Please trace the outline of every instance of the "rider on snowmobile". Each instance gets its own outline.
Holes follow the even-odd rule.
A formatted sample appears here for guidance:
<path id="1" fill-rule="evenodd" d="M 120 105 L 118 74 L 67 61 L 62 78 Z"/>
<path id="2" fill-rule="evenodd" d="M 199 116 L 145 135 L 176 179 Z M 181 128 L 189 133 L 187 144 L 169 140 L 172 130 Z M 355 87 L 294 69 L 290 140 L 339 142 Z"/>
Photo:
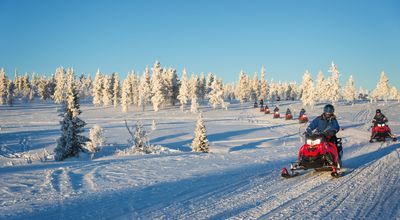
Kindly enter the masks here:
<path id="1" fill-rule="evenodd" d="M 330 104 L 326 104 L 328 105 L 325 105 L 323 110 L 324 110 L 323 114 L 314 119 L 309 125 L 306 130 L 307 135 L 311 135 L 314 129 L 316 131 L 322 134 L 326 137 L 328 141 L 333 143 L 337 146 L 339 155 L 340 158 L 342 154 L 342 147 L 341 145 L 337 143 L 337 139 L 336 134 L 339 131 L 340 127 L 337 120 L 336 121 L 336 117 L 334 114 L 334 106 Z"/>
<path id="2" fill-rule="evenodd" d="M 290 115 L 289 114 L 291 115 L 292 114 L 290 109 L 288 108 L 287 107 L 286 115 Z"/>
<path id="3" fill-rule="evenodd" d="M 260 102 L 260 107 L 263 107 L 264 103 L 263 99 L 261 99 Z"/>
<path id="4" fill-rule="evenodd" d="M 305 113 L 306 112 L 304 108 L 302 108 L 299 114 L 299 117 L 302 117 Z"/>
<path id="5" fill-rule="evenodd" d="M 387 123 L 388 121 L 388 120 L 384 114 L 383 114 L 379 108 L 378 110 L 377 108 L 376 113 L 372 121 L 373 124 L 374 122 L 374 127 L 372 129 L 372 136 L 371 134 L 370 142 L 372 142 L 372 138 L 375 136 L 376 130 L 375 132 L 375 127 L 379 124 Z M 394 138 L 394 136 L 391 132 L 391 129 L 386 124 L 388 131 L 388 135 L 393 138 Z"/>

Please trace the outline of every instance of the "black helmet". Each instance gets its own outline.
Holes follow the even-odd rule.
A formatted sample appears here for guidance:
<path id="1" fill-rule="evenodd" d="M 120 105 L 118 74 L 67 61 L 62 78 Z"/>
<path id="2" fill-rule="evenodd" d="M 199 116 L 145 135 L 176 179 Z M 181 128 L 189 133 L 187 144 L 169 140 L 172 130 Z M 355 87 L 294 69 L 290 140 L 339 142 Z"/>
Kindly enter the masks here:
<path id="1" fill-rule="evenodd" d="M 334 106 L 330 104 L 328 104 L 324 106 L 324 113 L 334 113 Z"/>
<path id="2" fill-rule="evenodd" d="M 381 111 L 382 110 L 378 109 L 377 108 L 376 113 L 381 113 Z"/>

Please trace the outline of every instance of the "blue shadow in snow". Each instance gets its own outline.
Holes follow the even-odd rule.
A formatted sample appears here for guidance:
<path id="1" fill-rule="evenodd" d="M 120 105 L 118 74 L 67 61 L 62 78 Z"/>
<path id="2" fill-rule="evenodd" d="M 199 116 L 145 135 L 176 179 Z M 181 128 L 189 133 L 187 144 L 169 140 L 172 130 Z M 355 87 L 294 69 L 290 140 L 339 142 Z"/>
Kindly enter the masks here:
<path id="1" fill-rule="evenodd" d="M 355 169 L 361 167 L 361 166 L 366 164 L 377 160 L 383 157 L 400 148 L 400 144 L 394 144 L 389 146 L 381 148 L 376 151 L 371 152 L 351 158 L 344 160 L 343 163 L 344 167 L 349 167 L 347 168 Z"/>

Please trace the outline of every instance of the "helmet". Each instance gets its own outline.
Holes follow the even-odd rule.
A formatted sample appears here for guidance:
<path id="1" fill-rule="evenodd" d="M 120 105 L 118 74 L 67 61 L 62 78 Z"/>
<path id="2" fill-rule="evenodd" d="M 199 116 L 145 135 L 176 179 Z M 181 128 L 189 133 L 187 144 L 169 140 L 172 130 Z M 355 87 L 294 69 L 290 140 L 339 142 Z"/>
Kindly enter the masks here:
<path id="1" fill-rule="evenodd" d="M 377 108 L 376 113 L 381 113 L 381 111 L 382 110 L 378 109 Z"/>
<path id="2" fill-rule="evenodd" d="M 328 104 L 324 106 L 324 113 L 334 113 L 334 106 L 330 104 Z"/>

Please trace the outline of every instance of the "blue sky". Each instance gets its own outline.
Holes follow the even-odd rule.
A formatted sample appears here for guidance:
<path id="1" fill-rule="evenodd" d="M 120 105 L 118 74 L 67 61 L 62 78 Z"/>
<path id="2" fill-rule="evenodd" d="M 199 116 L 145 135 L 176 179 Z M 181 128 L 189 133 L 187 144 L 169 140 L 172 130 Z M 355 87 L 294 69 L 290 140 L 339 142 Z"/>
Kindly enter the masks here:
<path id="1" fill-rule="evenodd" d="M 164 66 L 177 68 L 179 75 L 184 67 L 191 73 L 214 72 L 226 82 L 237 81 L 238 75 L 241 69 L 250 74 L 260 71 L 261 65 L 265 65 L 268 79 L 272 78 L 276 81 L 287 81 L 294 80 L 300 83 L 306 68 L 311 71 L 314 79 L 320 69 L 327 75 L 331 60 L 335 61 L 340 72 L 342 83 L 346 81 L 349 75 L 353 75 L 357 87 L 374 88 L 382 70 L 386 72 L 391 84 L 400 87 L 400 1 L 379 0 L 375 1 L 347 0 L 324 1 L 320 0 L 264 0 L 244 1 L 215 0 L 189 1 L 180 0 L 158 1 L 96 1 L 86 0 L 82 1 L 0 0 L 0 66 L 6 69 L 7 75 L 12 76 L 15 67 L 20 74 L 34 71 L 41 74 L 53 74 L 57 66 L 74 67 L 77 73 L 94 73 L 98 68 L 105 73 L 117 72 L 124 77 L 129 70 L 143 71 L 146 66 L 151 66 L 157 59 Z"/>

